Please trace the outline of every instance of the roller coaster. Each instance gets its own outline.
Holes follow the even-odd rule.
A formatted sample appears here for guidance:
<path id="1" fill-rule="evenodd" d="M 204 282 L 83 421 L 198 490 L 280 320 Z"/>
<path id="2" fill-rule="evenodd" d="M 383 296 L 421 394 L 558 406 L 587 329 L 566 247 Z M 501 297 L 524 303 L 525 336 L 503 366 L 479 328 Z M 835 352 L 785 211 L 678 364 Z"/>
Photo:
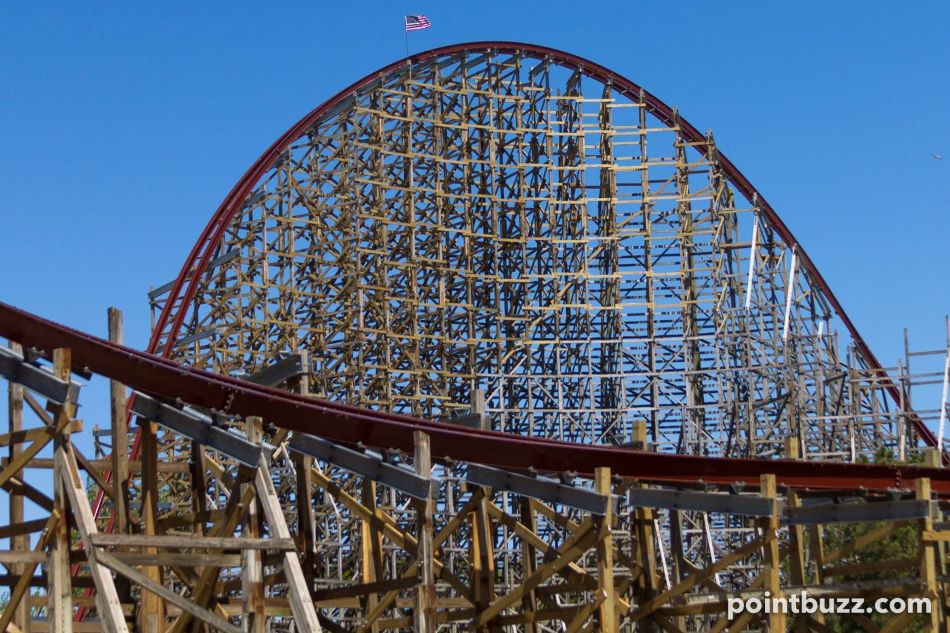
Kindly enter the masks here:
<path id="1" fill-rule="evenodd" d="M 714 140 L 640 86 L 596 63 L 556 50 L 523 43 L 479 42 L 433 49 L 391 64 L 354 83 L 303 117 L 260 156 L 217 208 L 174 280 L 149 291 L 153 333 L 146 352 L 124 347 L 122 314 L 110 308 L 108 341 L 0 303 L 0 375 L 9 383 L 0 485 L 9 500 L 0 583 L 9 593 L 0 620 L 2 632 L 383 631 L 948 631 L 949 476 L 940 436 L 948 407 L 921 408 L 916 390 L 947 375 L 911 371 L 911 358 L 949 359 L 948 350 L 910 352 L 892 369 L 877 360 L 806 252 L 765 199 L 718 148 Z M 831 598 L 924 598 L 928 614 L 727 613 L 728 599 L 802 593 Z M 92 379 L 110 382 L 109 422 L 79 420 L 80 393 Z"/>

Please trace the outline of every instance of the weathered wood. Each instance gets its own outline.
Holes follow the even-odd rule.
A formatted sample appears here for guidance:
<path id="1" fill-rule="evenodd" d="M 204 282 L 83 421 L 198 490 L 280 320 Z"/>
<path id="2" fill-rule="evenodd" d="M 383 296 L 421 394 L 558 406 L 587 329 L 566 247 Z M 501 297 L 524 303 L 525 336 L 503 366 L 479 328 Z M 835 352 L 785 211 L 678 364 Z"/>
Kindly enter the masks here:
<path id="1" fill-rule="evenodd" d="M 581 527 L 567 542 L 558 549 L 559 553 L 557 557 L 538 567 L 534 573 L 523 580 L 521 585 L 506 594 L 499 597 L 485 609 L 477 613 L 469 625 L 474 628 L 481 626 L 489 622 L 510 605 L 522 599 L 525 594 L 535 588 L 552 575 L 584 554 L 590 547 L 596 543 L 599 537 L 598 531 L 589 519 Z"/>
<path id="2" fill-rule="evenodd" d="M 361 538 L 360 542 L 361 550 L 361 567 L 363 586 L 384 585 L 395 581 L 381 581 L 384 574 L 383 545 L 381 532 L 377 526 L 367 520 L 361 520 Z M 377 509 L 377 489 L 376 482 L 365 477 L 361 484 L 361 497 L 364 505 L 375 514 Z M 375 610 L 378 600 L 377 591 L 365 591 L 364 612 L 369 613 Z M 394 582 L 408 582 L 408 586 L 412 586 L 416 583 L 414 579 L 398 579 Z M 379 624 L 375 622 L 370 627 L 371 633 L 377 633 L 379 629 Z M 399 587 L 387 587 L 381 591 L 390 591 Z"/>
<path id="3" fill-rule="evenodd" d="M 618 629 L 618 618 L 616 598 L 616 592 L 614 584 L 614 560 L 613 556 L 614 548 L 611 531 L 614 525 L 614 517 L 613 504 L 608 502 L 605 515 L 601 519 L 603 527 L 603 537 L 597 544 L 598 564 L 598 591 L 597 596 L 598 600 L 599 630 L 605 633 L 615 633 Z M 609 499 L 612 493 L 611 472 L 609 468 L 598 468 L 595 472 L 595 491 Z"/>
<path id="4" fill-rule="evenodd" d="M 782 559 L 779 552 L 779 544 L 777 538 L 777 532 L 780 526 L 780 520 L 777 510 L 771 517 L 759 520 L 763 536 L 763 568 L 761 573 L 764 580 L 764 589 L 770 593 L 772 598 L 778 598 L 782 597 L 781 586 L 781 563 Z M 774 500 L 777 495 L 776 480 L 774 475 L 767 474 L 761 476 L 760 489 L 762 496 Z M 787 618 L 785 613 L 780 612 L 767 614 L 770 631 L 785 631 Z"/>
<path id="5" fill-rule="evenodd" d="M 940 596 L 937 578 L 938 560 L 937 541 L 924 539 L 924 535 L 933 530 L 933 519 L 929 515 L 919 522 L 919 530 L 922 542 L 919 552 L 919 563 L 920 579 L 925 589 L 925 597 L 931 600 L 931 612 L 924 617 L 924 630 L 933 633 L 937 633 L 940 629 L 940 606 L 938 598 Z M 920 501 L 928 502 L 932 499 L 930 478 L 921 478 L 916 481 L 915 498 Z"/>
<path id="6" fill-rule="evenodd" d="M 433 537 L 433 511 L 431 499 L 417 501 L 418 548 L 416 556 L 420 569 L 413 616 L 414 628 L 417 633 L 435 633 L 436 628 L 435 611 L 435 579 Z M 413 455 L 416 475 L 427 479 L 431 478 L 431 459 L 429 437 L 424 432 L 416 431 L 414 435 L 415 447 Z"/>
<path id="7" fill-rule="evenodd" d="M 23 402 L 24 390 L 21 385 L 11 381 L 7 390 L 8 431 L 12 434 L 21 432 L 23 428 Z M 8 519 L 12 525 L 24 524 L 24 507 L 23 501 L 26 496 L 21 488 L 11 485 L 16 481 L 12 478 L 4 483 L 3 488 L 10 493 L 10 502 Z M 13 616 L 11 624 L 19 628 L 22 633 L 31 633 L 31 619 L 29 606 L 24 599 L 15 603 L 11 603 Z M 10 546 L 14 551 L 10 554 L 39 554 L 36 552 L 29 552 L 30 540 L 26 533 L 20 532 L 10 538 Z M 6 566 L 15 574 L 25 574 L 29 561 L 24 560 Z M 20 445 L 11 443 L 9 450 L 9 460 L 14 461 L 20 451 Z M 22 354 L 22 350 L 17 343 L 10 343 L 10 351 L 16 354 Z M 0 631 L 4 630 L 7 625 L 1 625 Z M 45 510 L 52 511 L 52 505 Z M 44 527 L 47 521 L 43 520 Z"/>
<path id="8" fill-rule="evenodd" d="M 115 551 L 111 553 L 118 560 L 134 566 L 145 566 L 150 565 L 184 567 L 235 567 L 241 565 L 242 559 L 240 554 L 203 553 L 193 552 L 162 552 L 154 553 Z"/>
<path id="9" fill-rule="evenodd" d="M 27 625 L 29 627 L 29 605 L 25 599 L 32 583 L 34 573 L 40 562 L 30 562 L 21 567 L 19 575 L 10 593 L 6 609 L 0 614 L 0 631 L 6 631 L 16 615 L 25 612 Z M 51 514 L 43 531 L 38 539 L 33 551 L 34 554 L 43 554 L 52 540 L 55 536 L 55 527 L 60 521 L 61 516 L 58 510 L 54 509 Z M 21 610 L 20 604 L 26 604 Z"/>
<path id="10" fill-rule="evenodd" d="M 64 444 L 58 447 L 55 458 L 60 464 L 58 470 L 71 507 L 73 516 L 88 559 L 89 568 L 96 587 L 96 604 L 99 617 L 108 633 L 128 633 L 120 599 L 112 576 L 99 563 L 97 558 L 98 554 L 91 537 L 97 533 L 95 521 L 79 472 L 77 464 L 70 444 Z"/>
<path id="11" fill-rule="evenodd" d="M 219 537 L 209 536 L 198 538 L 191 536 L 165 535 L 150 536 L 134 534 L 130 535 L 110 534 L 100 533 L 93 536 L 93 542 L 100 547 L 114 546 L 131 547 L 144 547 L 154 551 L 158 548 L 221 550 L 239 551 L 247 549 L 279 551 L 284 552 L 296 550 L 292 538 L 259 538 L 237 537 Z"/>
<path id="12" fill-rule="evenodd" d="M 284 553 L 283 560 L 283 567 L 288 586 L 288 592 L 296 626 L 303 631 L 321 632 L 322 628 L 313 604 L 311 594 L 295 551 Z M 281 506 L 275 490 L 266 458 L 262 453 L 255 477 L 255 483 L 259 501 L 262 507 L 271 532 L 277 539 L 283 539 L 293 543 L 290 531 L 286 524 Z"/>
<path id="13" fill-rule="evenodd" d="M 157 467 L 158 457 L 157 424 L 139 417 L 139 425 L 142 448 L 142 491 L 140 517 L 144 532 L 141 536 L 146 553 L 153 554 L 158 553 L 155 544 L 159 534 L 157 521 L 158 487 L 158 471 Z M 138 628 L 141 633 L 164 633 L 165 621 L 163 593 L 154 591 L 148 591 L 142 595 L 138 615 Z M 152 586 L 163 586 L 163 575 L 161 566 L 146 566 L 143 570 L 142 574 Z M 126 539 L 132 535 L 102 535 L 98 538 L 110 536 L 120 536 Z"/>
<path id="14" fill-rule="evenodd" d="M 122 534 L 128 533 L 128 514 L 127 485 L 129 477 L 128 460 L 129 456 L 128 437 L 127 394 L 125 386 L 114 380 L 110 380 L 111 439 L 112 445 L 112 470 L 111 475 L 113 508 L 116 532 Z M 124 344 L 124 316 L 118 308 L 110 307 L 107 312 L 109 341 L 120 344 Z M 103 485 L 103 490 L 109 489 Z"/>
<path id="15" fill-rule="evenodd" d="M 242 549 L 241 560 L 243 605 L 244 603 L 244 628 L 247 633 L 265 633 L 267 627 L 265 607 L 264 581 L 262 563 L 259 551 L 251 548 Z M 258 515 L 258 503 L 251 503 L 244 519 L 244 527 L 242 535 L 252 539 L 258 539 L 261 532 L 261 527 Z M 246 420 L 246 431 L 248 440 L 253 443 L 262 443 L 262 418 L 249 416 Z M 245 490 L 254 488 L 254 483 L 250 482 L 242 485 Z"/>
<path id="16" fill-rule="evenodd" d="M 73 612 L 71 576 L 69 566 L 70 538 L 68 525 L 66 519 L 69 515 L 66 508 L 66 474 L 62 460 L 56 460 L 54 469 L 53 496 L 56 512 L 64 519 L 55 523 L 52 541 L 48 577 L 49 619 L 53 630 L 57 633 L 72 633 Z M 51 435 L 57 452 L 61 450 L 66 440 L 59 434 L 70 423 L 75 411 L 75 404 L 67 402 L 57 406 L 54 417 L 56 426 Z M 69 350 L 60 348 L 53 351 L 54 367 L 54 375 L 61 381 L 68 382 L 70 378 L 71 355 Z"/>
<path id="17" fill-rule="evenodd" d="M 158 583 L 129 565 L 124 563 L 113 555 L 104 552 L 99 554 L 99 562 L 138 585 L 147 592 L 159 596 L 163 602 L 167 602 L 188 613 L 218 630 L 228 633 L 244 633 L 241 628 L 233 625 L 225 619 Z"/>

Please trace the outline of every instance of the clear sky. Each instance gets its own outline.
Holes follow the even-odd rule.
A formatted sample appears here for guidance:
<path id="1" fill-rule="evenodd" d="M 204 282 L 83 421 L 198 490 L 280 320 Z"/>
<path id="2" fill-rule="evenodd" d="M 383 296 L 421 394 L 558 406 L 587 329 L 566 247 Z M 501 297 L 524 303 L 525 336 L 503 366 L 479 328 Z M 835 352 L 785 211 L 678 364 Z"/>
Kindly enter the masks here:
<path id="1" fill-rule="evenodd" d="M 425 13 L 434 27 L 409 35 L 412 52 L 461 41 L 497 39 L 540 43 L 588 57 L 632 79 L 672 105 L 700 129 L 713 129 L 719 146 L 770 201 L 805 246 L 882 362 L 892 365 L 901 347 L 901 328 L 909 325 L 914 345 L 943 347 L 943 316 L 950 310 L 945 274 L 950 199 L 950 2 L 851 1 L 829 2 L 678 1 L 572 2 L 405 2 L 56 2 L 0 0 L 0 299 L 96 333 L 104 333 L 107 305 L 125 310 L 129 342 L 144 347 L 148 333 L 147 290 L 173 278 L 211 212 L 258 154 L 305 112 L 356 79 L 404 55 L 403 14 Z"/>

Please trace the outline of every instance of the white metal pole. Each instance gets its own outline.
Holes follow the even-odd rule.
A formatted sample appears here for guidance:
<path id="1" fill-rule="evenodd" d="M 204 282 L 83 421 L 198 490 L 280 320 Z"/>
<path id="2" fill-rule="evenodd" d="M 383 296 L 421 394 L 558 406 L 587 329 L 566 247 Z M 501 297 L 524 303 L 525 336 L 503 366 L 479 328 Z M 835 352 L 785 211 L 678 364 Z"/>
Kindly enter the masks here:
<path id="1" fill-rule="evenodd" d="M 788 284 L 786 290 L 786 301 L 782 337 L 783 341 L 787 340 L 790 322 L 790 315 L 792 300 L 794 293 L 794 287 L 797 262 L 797 253 L 793 247 L 789 272 Z"/>
<path id="2" fill-rule="evenodd" d="M 747 279 L 745 303 L 745 309 L 749 310 L 751 303 L 751 295 L 754 276 L 758 234 L 759 228 L 759 221 L 758 214 L 755 214 L 752 232 L 751 246 Z"/>

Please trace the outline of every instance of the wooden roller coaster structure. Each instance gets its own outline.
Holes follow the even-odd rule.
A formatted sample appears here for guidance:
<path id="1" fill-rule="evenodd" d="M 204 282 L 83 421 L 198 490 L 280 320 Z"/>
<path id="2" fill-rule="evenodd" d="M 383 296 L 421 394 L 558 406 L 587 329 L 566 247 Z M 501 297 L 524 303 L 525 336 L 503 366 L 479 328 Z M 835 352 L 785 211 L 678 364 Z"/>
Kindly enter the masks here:
<path id="1" fill-rule="evenodd" d="M 257 160 L 216 211 L 175 280 L 150 291 L 154 333 L 146 352 L 124 348 L 122 314 L 110 309 L 107 341 L 0 303 L 0 376 L 7 380 L 8 433 L 1 435 L 0 487 L 9 499 L 0 585 L 8 589 L 0 632 L 143 631 L 501 631 L 948 630 L 947 557 L 950 475 L 933 422 L 945 423 L 947 402 L 924 410 L 918 393 L 948 372 L 911 372 L 910 361 L 948 359 L 947 351 L 910 353 L 891 370 L 879 364 L 806 253 L 767 202 L 705 135 L 643 89 L 606 68 L 563 52 L 527 44 L 486 42 L 440 48 L 403 59 L 355 83 L 301 119 Z M 804 592 L 816 598 L 920 598 L 930 606 L 927 614 L 726 613 L 729 598 L 790 597 Z M 79 394 L 103 379 L 109 383 L 110 421 L 80 422 Z"/>

